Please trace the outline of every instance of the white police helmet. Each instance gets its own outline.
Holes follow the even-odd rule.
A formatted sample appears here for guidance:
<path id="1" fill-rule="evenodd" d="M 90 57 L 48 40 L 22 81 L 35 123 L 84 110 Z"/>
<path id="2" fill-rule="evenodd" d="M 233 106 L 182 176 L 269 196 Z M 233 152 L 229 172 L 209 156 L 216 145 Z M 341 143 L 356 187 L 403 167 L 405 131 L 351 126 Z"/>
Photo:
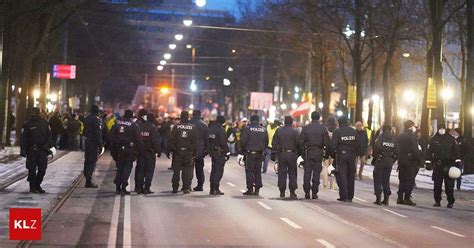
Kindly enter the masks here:
<path id="1" fill-rule="evenodd" d="M 458 167 L 454 166 L 451 166 L 449 170 L 448 174 L 451 179 L 456 179 L 460 177 L 461 175 L 461 171 Z"/>

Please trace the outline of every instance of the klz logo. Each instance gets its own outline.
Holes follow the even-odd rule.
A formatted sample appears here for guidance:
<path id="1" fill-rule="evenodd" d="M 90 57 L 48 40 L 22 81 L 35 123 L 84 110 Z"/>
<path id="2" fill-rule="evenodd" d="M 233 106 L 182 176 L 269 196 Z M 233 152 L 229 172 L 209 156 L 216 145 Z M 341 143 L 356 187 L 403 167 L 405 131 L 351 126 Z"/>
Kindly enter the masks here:
<path id="1" fill-rule="evenodd" d="M 10 221 L 9 225 L 10 229 L 10 240 L 41 240 L 41 209 L 19 208 L 10 208 Z"/>

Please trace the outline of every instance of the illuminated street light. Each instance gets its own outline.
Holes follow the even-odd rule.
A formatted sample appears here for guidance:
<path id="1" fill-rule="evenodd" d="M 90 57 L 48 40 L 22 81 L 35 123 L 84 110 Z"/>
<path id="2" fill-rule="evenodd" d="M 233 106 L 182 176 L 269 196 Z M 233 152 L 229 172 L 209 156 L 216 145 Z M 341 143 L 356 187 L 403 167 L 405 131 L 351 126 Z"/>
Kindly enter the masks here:
<path id="1" fill-rule="evenodd" d="M 294 99 L 297 100 L 298 100 L 300 96 L 298 95 L 300 94 L 296 93 L 294 95 Z"/>
<path id="2" fill-rule="evenodd" d="M 195 80 L 192 80 L 190 85 L 190 89 L 192 92 L 196 92 L 197 90 L 197 86 L 195 82 Z"/>
<path id="3" fill-rule="evenodd" d="M 162 71 L 164 68 L 164 66 L 160 65 L 158 67 L 157 65 L 157 70 L 160 71 Z"/>
<path id="4" fill-rule="evenodd" d="M 176 34 L 174 37 L 176 40 L 180 41 L 185 37 L 181 34 Z"/>
<path id="5" fill-rule="evenodd" d="M 205 79 L 206 81 L 210 80 L 210 76 L 206 76 Z"/>
<path id="6" fill-rule="evenodd" d="M 231 50 L 232 53 L 236 53 L 236 50 L 234 49 Z"/>
<path id="7" fill-rule="evenodd" d="M 413 90 L 409 89 L 408 89 L 404 91 L 403 96 L 404 100 L 408 102 L 410 102 L 416 99 L 416 94 Z"/>
<path id="8" fill-rule="evenodd" d="M 52 93 L 49 95 L 49 99 L 53 102 L 56 102 L 58 98 L 58 95 L 56 93 Z"/>
<path id="9" fill-rule="evenodd" d="M 169 88 L 165 87 L 163 87 L 160 89 L 160 93 L 162 94 L 166 94 L 169 93 Z"/>
<path id="10" fill-rule="evenodd" d="M 186 47 L 187 49 L 191 49 L 192 47 L 192 45 L 191 44 L 187 44 Z"/>
<path id="11" fill-rule="evenodd" d="M 18 89 L 18 93 L 21 94 L 22 88 L 20 86 Z"/>
<path id="12" fill-rule="evenodd" d="M 450 99 L 451 97 L 452 99 L 453 94 L 452 90 L 449 88 L 446 87 L 442 89 L 440 95 L 441 93 L 441 97 L 446 101 Z"/>
<path id="13" fill-rule="evenodd" d="M 300 90 L 301 89 L 297 86 L 296 87 L 295 85 L 294 90 L 297 94 Z"/>
<path id="14" fill-rule="evenodd" d="M 337 116 L 339 117 L 343 116 L 344 113 L 340 110 L 339 109 L 336 113 Z"/>
<path id="15" fill-rule="evenodd" d="M 194 104 L 190 104 L 189 106 L 189 110 L 190 108 L 191 110 L 194 109 Z"/>
<path id="16" fill-rule="evenodd" d="M 167 62 L 165 60 L 161 60 L 160 63 L 160 65 L 166 65 Z"/>
<path id="17" fill-rule="evenodd" d="M 229 66 L 228 69 L 229 72 L 231 72 L 235 70 L 233 68 Z"/>
<path id="18" fill-rule="evenodd" d="M 169 48 L 172 50 L 173 50 L 178 46 L 175 44 L 169 44 Z"/>
<path id="19" fill-rule="evenodd" d="M 291 105 L 291 109 L 296 109 L 298 107 L 297 103 L 292 103 Z"/>
<path id="20" fill-rule="evenodd" d="M 171 59 L 172 55 L 170 53 L 166 53 L 162 56 L 167 60 Z"/>
<path id="21" fill-rule="evenodd" d="M 408 58 L 410 57 L 410 53 L 406 52 L 402 54 L 403 57 Z"/>
<path id="22" fill-rule="evenodd" d="M 403 109 L 399 109 L 398 114 L 400 118 L 405 119 L 408 117 L 408 113 L 407 110 Z"/>
<path id="23" fill-rule="evenodd" d="M 34 98 L 39 98 L 40 96 L 40 91 L 37 89 L 33 91 L 33 94 Z"/>
<path id="24" fill-rule="evenodd" d="M 352 31 L 350 27 L 348 24 L 345 28 L 345 31 L 343 32 L 342 33 L 346 35 L 347 39 L 348 38 L 354 34 L 355 32 L 353 29 Z"/>
<path id="25" fill-rule="evenodd" d="M 197 7 L 204 7 L 206 4 L 206 0 L 195 0 L 195 3 Z"/>
<path id="26" fill-rule="evenodd" d="M 379 95 L 375 94 L 373 94 L 372 97 L 372 101 L 374 102 L 378 102 L 380 99 Z"/>
<path id="27" fill-rule="evenodd" d="M 323 102 L 320 102 L 319 101 L 318 106 L 321 110 L 324 106 L 324 103 Z"/>
<path id="28" fill-rule="evenodd" d="M 229 79 L 225 78 L 223 80 L 223 84 L 224 86 L 228 86 L 231 85 L 231 81 Z"/>
<path id="29" fill-rule="evenodd" d="M 334 88 L 336 86 L 335 83 L 331 83 L 331 87 Z"/>
<path id="30" fill-rule="evenodd" d="M 11 87 L 12 93 L 15 89 L 15 85 L 12 85 Z"/>
<path id="31" fill-rule="evenodd" d="M 287 105 L 284 103 L 283 102 L 280 106 L 280 107 L 282 110 L 286 110 L 287 109 Z"/>
<path id="32" fill-rule="evenodd" d="M 183 24 L 188 27 L 192 25 L 193 23 L 194 22 L 190 19 L 185 19 L 184 21 L 183 19 Z"/>

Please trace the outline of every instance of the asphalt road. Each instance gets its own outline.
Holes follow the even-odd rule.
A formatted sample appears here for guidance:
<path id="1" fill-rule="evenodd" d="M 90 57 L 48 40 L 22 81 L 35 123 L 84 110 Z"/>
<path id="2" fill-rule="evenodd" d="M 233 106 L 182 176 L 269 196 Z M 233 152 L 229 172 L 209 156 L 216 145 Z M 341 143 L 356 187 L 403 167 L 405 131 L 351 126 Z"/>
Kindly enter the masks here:
<path id="1" fill-rule="evenodd" d="M 318 200 L 283 200 L 279 198 L 276 174 L 271 170 L 263 176 L 264 184 L 260 197 L 244 197 L 241 191 L 245 189 L 245 177 L 243 168 L 238 166 L 233 157 L 227 164 L 221 186 L 224 196 L 209 196 L 208 191 L 208 184 L 210 161 L 206 159 L 206 191 L 175 195 L 171 194 L 171 171 L 167 170 L 171 161 L 164 158 L 158 159 L 152 189 L 156 194 L 146 196 L 133 194 L 129 196 L 121 197 L 114 194 L 113 178 L 115 174 L 113 162 L 108 155 L 102 157 L 98 164 L 97 181 L 101 187 L 96 189 L 77 188 L 70 197 L 46 225 L 43 231 L 43 240 L 32 244 L 34 246 L 64 246 L 68 245 L 113 246 L 151 246 L 178 247 L 195 246 L 199 247 L 220 246 L 323 247 L 472 247 L 474 240 L 474 192 L 463 192 L 455 204 L 455 209 L 447 209 L 445 200 L 442 208 L 433 208 L 432 194 L 430 190 L 416 189 L 414 199 L 418 205 L 414 207 L 396 205 L 394 197 L 390 201 L 390 206 L 382 207 L 373 205 L 372 181 L 367 178 L 362 181 L 356 181 L 356 197 L 353 203 L 341 203 L 337 201 L 338 195 L 336 191 L 321 188 Z M 298 170 L 299 188 L 297 192 L 299 197 L 303 197 L 302 184 L 302 169 Z"/>

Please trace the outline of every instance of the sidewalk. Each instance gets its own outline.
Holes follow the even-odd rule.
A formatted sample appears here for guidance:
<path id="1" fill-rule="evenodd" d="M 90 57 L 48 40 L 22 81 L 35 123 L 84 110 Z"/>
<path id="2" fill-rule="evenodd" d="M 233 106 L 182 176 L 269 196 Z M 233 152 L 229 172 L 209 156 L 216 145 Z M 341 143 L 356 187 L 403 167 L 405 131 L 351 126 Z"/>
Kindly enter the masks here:
<path id="1" fill-rule="evenodd" d="M 4 150 L 0 150 L 0 191 L 7 187 L 11 184 L 27 176 L 27 170 L 25 164 L 27 159 L 20 156 L 20 147 L 6 147 Z M 50 163 L 61 157 L 68 152 L 59 150 L 54 158 L 48 157 L 48 163 Z"/>
<path id="2" fill-rule="evenodd" d="M 9 208 L 42 208 L 43 220 L 70 188 L 73 183 L 82 175 L 84 156 L 83 152 L 70 152 L 49 164 L 42 186 L 46 190 L 47 194 L 33 194 L 29 193 L 29 186 L 25 178 L 14 183 L 6 188 L 0 191 L 0 220 L 0 247 L 14 247 L 19 242 L 13 241 L 9 241 Z M 24 169 L 24 165 L 19 162 L 14 164 L 20 164 Z"/>

